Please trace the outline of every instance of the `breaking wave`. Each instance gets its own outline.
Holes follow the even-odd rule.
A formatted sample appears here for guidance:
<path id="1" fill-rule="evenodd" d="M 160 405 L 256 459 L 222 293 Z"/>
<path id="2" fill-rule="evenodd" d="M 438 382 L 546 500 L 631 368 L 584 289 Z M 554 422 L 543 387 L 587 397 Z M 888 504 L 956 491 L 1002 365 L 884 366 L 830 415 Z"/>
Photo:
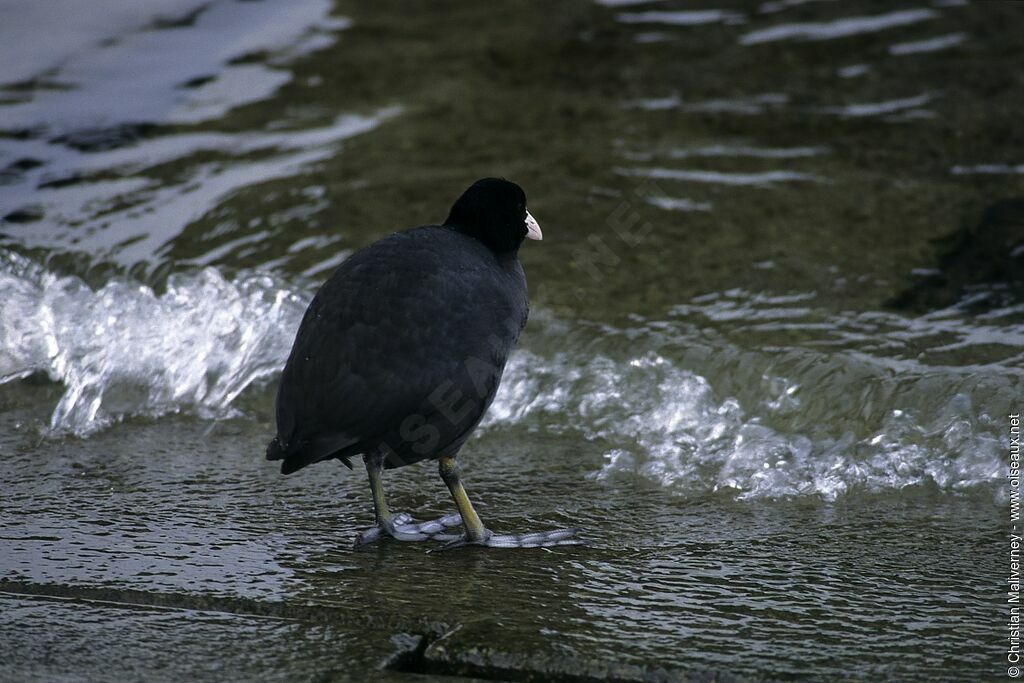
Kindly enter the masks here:
<path id="1" fill-rule="evenodd" d="M 603 451 L 604 465 L 592 476 L 609 481 L 626 481 L 638 477 L 684 495 L 724 493 L 743 499 L 815 496 L 830 501 L 851 493 L 877 493 L 915 487 L 961 492 L 998 481 L 1005 475 L 998 428 L 1000 416 L 988 413 L 978 400 L 1006 399 L 1011 389 L 982 382 L 947 382 L 925 375 L 896 381 L 882 370 L 872 376 L 866 367 L 813 368 L 830 361 L 794 356 L 774 362 L 736 351 L 720 352 L 738 362 L 737 372 L 750 379 L 749 389 L 722 396 L 708 379 L 654 352 L 641 354 L 623 363 L 601 355 L 581 365 L 567 353 L 545 362 L 524 352 L 513 359 L 488 422 L 529 421 L 546 430 L 576 429 Z M 779 374 L 786 364 L 794 371 L 790 376 Z"/>
<path id="2" fill-rule="evenodd" d="M 79 277 L 61 277 L 14 253 L 0 254 L 0 289 L 5 295 L 0 302 L 0 383 L 41 372 L 66 386 L 50 420 L 50 431 L 85 436 L 126 415 L 155 415 L 188 410 L 206 418 L 228 415 L 232 401 L 251 383 L 270 377 L 282 367 L 308 297 L 265 273 L 245 273 L 229 281 L 216 268 L 170 276 L 163 294 L 132 280 L 116 279 L 93 291 Z"/>
<path id="3" fill-rule="evenodd" d="M 985 489 L 1004 496 L 1005 463 L 1007 414 L 1020 411 L 1024 376 L 1020 363 L 1024 346 L 1021 305 L 966 319 L 954 309 L 912 318 L 883 312 L 836 313 L 814 307 L 814 294 L 770 295 L 735 291 L 704 296 L 677 308 L 670 320 L 638 321 L 633 327 L 547 325 L 538 345 L 552 350 L 544 356 L 522 352 L 513 358 L 485 426 L 518 421 L 548 432 L 573 430 L 600 449 L 604 463 L 594 477 L 611 482 L 643 480 L 685 495 L 722 494 L 744 499 L 770 499 L 811 496 L 830 501 L 849 494 L 899 491 L 908 487 L 949 492 Z M 758 348 L 750 348 L 749 338 L 759 339 Z"/>
<path id="4" fill-rule="evenodd" d="M 538 310 L 524 350 L 515 353 L 484 427 L 487 431 L 524 426 L 588 442 L 603 458 L 589 475 L 611 483 L 643 480 L 686 496 L 721 494 L 743 499 L 810 497 L 832 500 L 857 492 L 876 493 L 915 487 L 950 492 L 987 488 L 1003 477 L 1004 417 L 1020 401 L 1022 373 L 1015 363 L 1024 345 L 1021 326 L 938 316 L 913 318 L 871 312 L 855 320 L 833 315 L 825 326 L 806 296 L 777 297 L 731 292 L 679 307 L 670 319 L 623 328 L 562 320 Z M 243 272 L 230 279 L 215 268 L 171 276 L 161 292 L 129 279 L 115 279 L 94 290 L 77 277 L 59 276 L 18 254 L 0 253 L 0 384 L 42 372 L 65 387 L 49 420 L 49 433 L 85 436 L 125 416 L 187 412 L 209 420 L 234 415 L 233 401 L 250 385 L 271 379 L 283 365 L 311 290 L 266 273 Z M 775 330 L 786 340 L 817 334 L 798 343 L 749 349 L 736 340 L 755 326 L 764 340 Z M 951 363 L 951 352 L 965 352 L 972 365 Z M 985 348 L 992 362 L 977 364 Z"/>

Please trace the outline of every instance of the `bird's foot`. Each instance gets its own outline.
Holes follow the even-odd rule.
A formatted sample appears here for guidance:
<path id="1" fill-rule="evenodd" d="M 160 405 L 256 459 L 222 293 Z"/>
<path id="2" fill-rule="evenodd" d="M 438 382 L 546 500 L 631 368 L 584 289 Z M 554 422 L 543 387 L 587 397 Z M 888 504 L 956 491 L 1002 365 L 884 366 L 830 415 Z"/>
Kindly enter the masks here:
<path id="1" fill-rule="evenodd" d="M 518 534 L 497 535 L 485 529 L 482 537 L 474 538 L 466 534 L 428 552 L 435 550 L 448 550 L 471 545 L 499 548 L 521 548 L 548 547 L 583 544 L 583 541 L 576 537 L 581 530 L 577 528 L 570 528 L 547 531 Z"/>
<path id="2" fill-rule="evenodd" d="M 380 522 L 375 526 L 356 535 L 354 546 L 359 547 L 376 541 L 385 536 L 401 541 L 414 541 L 433 540 L 448 541 L 459 538 L 454 534 L 444 534 L 445 529 L 462 524 L 461 516 L 457 513 L 444 516 L 437 519 L 418 523 L 407 513 L 397 513 Z"/>

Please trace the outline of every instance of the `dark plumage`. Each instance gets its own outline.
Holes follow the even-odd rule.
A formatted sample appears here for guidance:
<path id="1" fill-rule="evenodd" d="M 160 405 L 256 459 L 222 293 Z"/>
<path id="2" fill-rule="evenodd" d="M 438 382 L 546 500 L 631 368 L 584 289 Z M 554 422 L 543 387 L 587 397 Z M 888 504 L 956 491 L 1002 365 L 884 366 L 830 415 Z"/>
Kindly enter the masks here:
<path id="1" fill-rule="evenodd" d="M 557 538 L 495 537 L 479 523 L 458 480 L 455 456 L 485 413 L 497 390 L 508 357 L 526 321 L 528 309 L 526 280 L 517 253 L 526 236 L 541 239 L 539 227 L 527 211 L 525 192 L 512 182 L 490 178 L 477 181 L 457 200 L 444 224 L 410 229 L 382 239 L 348 258 L 319 290 L 305 314 L 284 371 L 277 396 L 277 436 L 268 444 L 267 459 L 282 460 L 281 471 L 286 475 L 316 462 L 338 458 L 351 467 L 350 459 L 361 454 L 367 465 L 379 526 L 357 539 L 366 542 L 384 533 L 405 540 L 446 537 L 436 532 L 459 522 L 451 517 L 423 524 L 412 524 L 407 516 L 389 514 L 380 483 L 380 471 L 432 458 L 441 460 L 441 474 L 452 491 L 468 532 L 457 544 L 512 545 L 548 545 L 571 542 L 571 531 L 549 532 Z"/>

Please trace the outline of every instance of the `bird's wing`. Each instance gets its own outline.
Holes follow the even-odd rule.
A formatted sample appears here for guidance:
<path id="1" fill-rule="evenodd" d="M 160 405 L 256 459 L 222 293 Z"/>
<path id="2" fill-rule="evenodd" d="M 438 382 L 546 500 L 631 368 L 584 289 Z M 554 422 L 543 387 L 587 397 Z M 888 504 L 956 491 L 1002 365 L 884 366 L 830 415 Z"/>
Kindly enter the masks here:
<path id="1" fill-rule="evenodd" d="M 525 315 L 506 285 L 476 250 L 454 261 L 443 247 L 428 240 L 389 239 L 376 244 L 347 260 L 319 291 L 305 314 L 281 381 L 278 397 L 278 436 L 283 456 L 295 461 L 292 470 L 327 457 L 341 449 L 380 437 L 412 414 L 430 420 L 440 397 L 441 403 L 457 394 L 468 395 L 491 381 L 489 402 L 508 353 Z M 497 366 L 497 377 L 486 379 L 486 369 Z"/>

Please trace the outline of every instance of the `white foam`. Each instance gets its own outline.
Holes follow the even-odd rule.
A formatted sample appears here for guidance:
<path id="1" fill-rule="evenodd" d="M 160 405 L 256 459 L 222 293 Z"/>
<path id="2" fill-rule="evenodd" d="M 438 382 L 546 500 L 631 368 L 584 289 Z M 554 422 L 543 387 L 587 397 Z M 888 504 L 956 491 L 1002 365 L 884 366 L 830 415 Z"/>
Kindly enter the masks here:
<path id="1" fill-rule="evenodd" d="M 281 371 L 309 295 L 263 273 L 244 273 L 229 281 L 216 268 L 171 276 L 163 293 L 127 279 L 116 279 L 94 291 L 76 277 L 60 277 L 18 255 L 4 251 L 0 256 L 0 334 L 0 383 L 41 371 L 66 386 L 49 422 L 52 432 L 86 435 L 126 415 L 156 415 L 184 410 L 208 417 L 228 415 L 232 401 L 249 385 Z"/>
<path id="2" fill-rule="evenodd" d="M 990 486 L 1002 479 L 1001 443 L 997 423 L 976 400 L 989 398 L 986 389 L 955 375 L 944 380 L 925 373 L 894 382 L 888 369 L 853 356 L 795 355 L 781 364 L 755 353 L 730 353 L 740 394 L 724 394 L 706 378 L 655 352 L 647 352 L 622 362 L 600 355 L 582 363 L 568 353 L 545 360 L 525 353 L 514 357 L 485 427 L 525 423 L 553 433 L 576 429 L 604 456 L 604 464 L 591 475 L 603 481 L 628 483 L 637 476 L 685 497 L 722 494 L 742 499 L 777 499 L 809 496 L 831 501 L 850 494 L 879 493 L 918 486 L 952 492 Z M 699 350 L 699 354 L 724 353 L 721 348 Z M 1003 384 L 997 399 L 1005 399 L 1008 388 Z M 777 374 L 783 364 L 793 375 Z M 916 410 L 904 410 L 907 404 L 921 406 Z"/>
<path id="3" fill-rule="evenodd" d="M 1024 373 L 1014 365 L 1024 346 L 1020 307 L 980 319 L 966 319 L 947 310 L 911 319 L 888 313 L 837 314 L 815 308 L 815 294 L 751 294 L 740 290 L 706 295 L 676 308 L 667 319 L 624 329 L 563 321 L 537 310 L 529 341 L 534 349 L 515 352 L 483 429 L 528 428 L 585 440 L 589 451 L 602 457 L 589 475 L 615 486 L 641 478 L 685 497 L 723 495 L 745 499 L 811 497 L 832 500 L 848 495 L 922 487 L 953 492 L 983 488 L 1003 479 L 1004 415 L 1019 399 Z M 251 271 L 228 278 L 215 268 L 171 276 L 163 293 L 127 279 L 116 279 L 94 290 L 75 277 L 61 277 L 19 255 L 0 253 L 0 383 L 42 372 L 65 386 L 50 418 L 49 433 L 87 435 L 125 416 L 185 412 L 209 419 L 233 415 L 232 404 L 247 386 L 275 377 L 283 365 L 312 288 Z M 973 365 L 941 365 L 946 359 L 973 358 Z M 740 346 L 753 332 L 759 341 L 755 349 Z"/>

